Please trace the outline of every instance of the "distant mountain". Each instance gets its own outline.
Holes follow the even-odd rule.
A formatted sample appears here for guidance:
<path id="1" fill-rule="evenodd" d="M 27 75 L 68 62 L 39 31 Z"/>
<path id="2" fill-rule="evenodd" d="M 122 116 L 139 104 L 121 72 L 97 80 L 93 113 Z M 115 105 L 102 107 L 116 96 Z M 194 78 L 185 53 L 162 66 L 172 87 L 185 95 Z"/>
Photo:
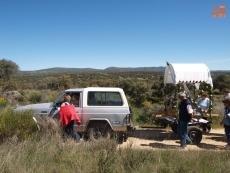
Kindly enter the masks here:
<path id="1" fill-rule="evenodd" d="M 120 72 L 143 71 L 150 71 L 163 72 L 165 69 L 166 68 L 161 66 L 159 67 L 132 67 L 134 68 L 129 67 L 125 68 L 115 67 L 109 67 L 105 69 L 101 69 L 87 68 L 67 68 L 57 67 L 45 69 L 30 71 L 19 71 L 22 73 L 67 73 L 84 72 Z"/>
<path id="2" fill-rule="evenodd" d="M 142 72 L 140 71 L 147 72 L 152 72 L 150 71 L 159 72 L 163 72 L 165 71 L 165 67 L 161 66 L 157 67 L 109 67 L 105 69 L 84 68 L 67 68 L 57 67 L 44 69 L 31 71 L 19 71 L 22 73 L 69 73 L 86 72 Z M 216 73 L 218 74 L 225 73 L 229 73 L 230 71 L 230 70 L 211 70 L 212 73 Z"/>
<path id="3" fill-rule="evenodd" d="M 166 68 L 161 66 L 159 67 L 132 67 L 134 68 L 130 67 L 125 68 L 115 67 L 109 67 L 103 70 L 106 72 L 123 72 L 138 71 L 154 71 L 163 72 L 165 69 Z"/>
<path id="4" fill-rule="evenodd" d="M 80 72 L 91 72 L 98 71 L 102 71 L 102 70 L 90 68 L 67 68 L 57 67 L 53 67 L 55 68 L 50 68 L 38 70 L 30 71 L 19 71 L 22 73 L 65 73 Z"/>

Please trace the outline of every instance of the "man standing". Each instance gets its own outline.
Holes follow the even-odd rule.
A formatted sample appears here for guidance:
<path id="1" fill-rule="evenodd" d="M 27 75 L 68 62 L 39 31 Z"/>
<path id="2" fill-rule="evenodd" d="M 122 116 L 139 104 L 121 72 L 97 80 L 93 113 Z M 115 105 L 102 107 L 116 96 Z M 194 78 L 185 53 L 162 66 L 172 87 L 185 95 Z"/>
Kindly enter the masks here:
<path id="1" fill-rule="evenodd" d="M 230 148 L 230 99 L 225 99 L 222 101 L 224 104 L 224 116 L 220 124 L 220 125 L 224 125 L 225 133 L 227 139 L 227 143 L 226 148 L 228 151 Z"/>
<path id="2" fill-rule="evenodd" d="M 178 94 L 178 98 L 180 99 L 179 108 L 179 114 L 178 127 L 180 138 L 180 144 L 181 142 L 180 148 L 183 149 L 186 147 L 186 142 L 189 143 L 191 143 L 192 142 L 187 133 L 188 124 L 191 120 L 192 118 L 193 110 L 191 104 L 191 102 L 186 97 L 186 96 L 185 92 L 181 92 L 179 93 Z"/>
<path id="3" fill-rule="evenodd" d="M 222 92 L 224 96 L 225 99 L 230 99 L 230 93 L 228 89 L 223 89 Z"/>

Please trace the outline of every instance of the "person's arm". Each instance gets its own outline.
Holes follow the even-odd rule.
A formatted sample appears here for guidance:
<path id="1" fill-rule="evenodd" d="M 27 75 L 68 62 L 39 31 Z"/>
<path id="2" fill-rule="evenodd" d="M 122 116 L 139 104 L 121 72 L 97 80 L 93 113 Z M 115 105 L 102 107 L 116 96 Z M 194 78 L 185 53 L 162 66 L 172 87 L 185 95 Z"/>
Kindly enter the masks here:
<path id="1" fill-rule="evenodd" d="M 207 102 L 207 109 L 203 111 L 206 113 L 209 111 L 209 108 L 211 104 L 211 101 L 208 97 Z"/>
<path id="2" fill-rule="evenodd" d="M 193 114 L 193 110 L 191 105 L 187 105 L 187 111 L 190 116 L 190 122 L 192 120 Z"/>
<path id="3" fill-rule="evenodd" d="M 223 122 L 225 118 L 225 109 L 224 107 L 224 112 L 222 122 L 221 120 L 220 125 L 223 125 Z"/>
<path id="4" fill-rule="evenodd" d="M 224 117 L 220 123 L 221 127 L 223 125 Z"/>

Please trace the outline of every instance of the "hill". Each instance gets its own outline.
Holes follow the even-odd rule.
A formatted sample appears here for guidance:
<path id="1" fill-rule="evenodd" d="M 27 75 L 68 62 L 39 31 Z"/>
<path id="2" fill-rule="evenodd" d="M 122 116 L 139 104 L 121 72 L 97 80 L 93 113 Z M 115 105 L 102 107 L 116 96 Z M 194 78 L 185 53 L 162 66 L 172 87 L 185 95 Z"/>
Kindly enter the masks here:
<path id="1" fill-rule="evenodd" d="M 69 68 L 57 67 L 44 69 L 31 71 L 20 71 L 20 73 L 42 73 L 70 73 L 87 72 L 109 72 L 107 73 L 116 72 L 163 72 L 165 71 L 165 67 L 161 66 L 157 67 L 109 67 L 104 69 L 86 68 Z M 218 74 L 229 73 L 230 71 L 230 70 L 211 70 L 212 73 Z"/>
<path id="2" fill-rule="evenodd" d="M 135 67 L 133 68 L 129 67 L 125 68 L 115 67 L 109 67 L 105 69 L 101 69 L 87 68 L 67 68 L 57 67 L 45 69 L 30 71 L 19 71 L 22 73 L 63 73 L 86 72 L 123 72 L 140 71 L 150 71 L 163 72 L 165 69 L 166 68 L 161 66 L 159 67 Z"/>

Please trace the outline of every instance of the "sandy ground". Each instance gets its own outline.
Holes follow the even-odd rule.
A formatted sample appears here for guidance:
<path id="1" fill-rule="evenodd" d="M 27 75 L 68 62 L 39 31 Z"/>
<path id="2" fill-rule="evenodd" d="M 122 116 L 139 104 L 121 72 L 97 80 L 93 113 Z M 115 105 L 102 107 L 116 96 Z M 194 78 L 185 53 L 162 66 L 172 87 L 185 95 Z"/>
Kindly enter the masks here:
<path id="1" fill-rule="evenodd" d="M 154 149 L 152 150 L 161 149 L 176 149 L 180 145 L 179 140 L 179 136 L 175 134 L 170 130 L 172 129 L 151 128 L 138 128 L 131 137 L 128 138 L 127 142 L 125 142 L 119 147 L 131 147 L 135 149 Z M 197 145 L 187 145 L 186 149 L 184 150 L 225 150 L 226 140 L 224 133 L 224 129 L 212 129 L 210 133 L 203 133 L 201 143 Z"/>

